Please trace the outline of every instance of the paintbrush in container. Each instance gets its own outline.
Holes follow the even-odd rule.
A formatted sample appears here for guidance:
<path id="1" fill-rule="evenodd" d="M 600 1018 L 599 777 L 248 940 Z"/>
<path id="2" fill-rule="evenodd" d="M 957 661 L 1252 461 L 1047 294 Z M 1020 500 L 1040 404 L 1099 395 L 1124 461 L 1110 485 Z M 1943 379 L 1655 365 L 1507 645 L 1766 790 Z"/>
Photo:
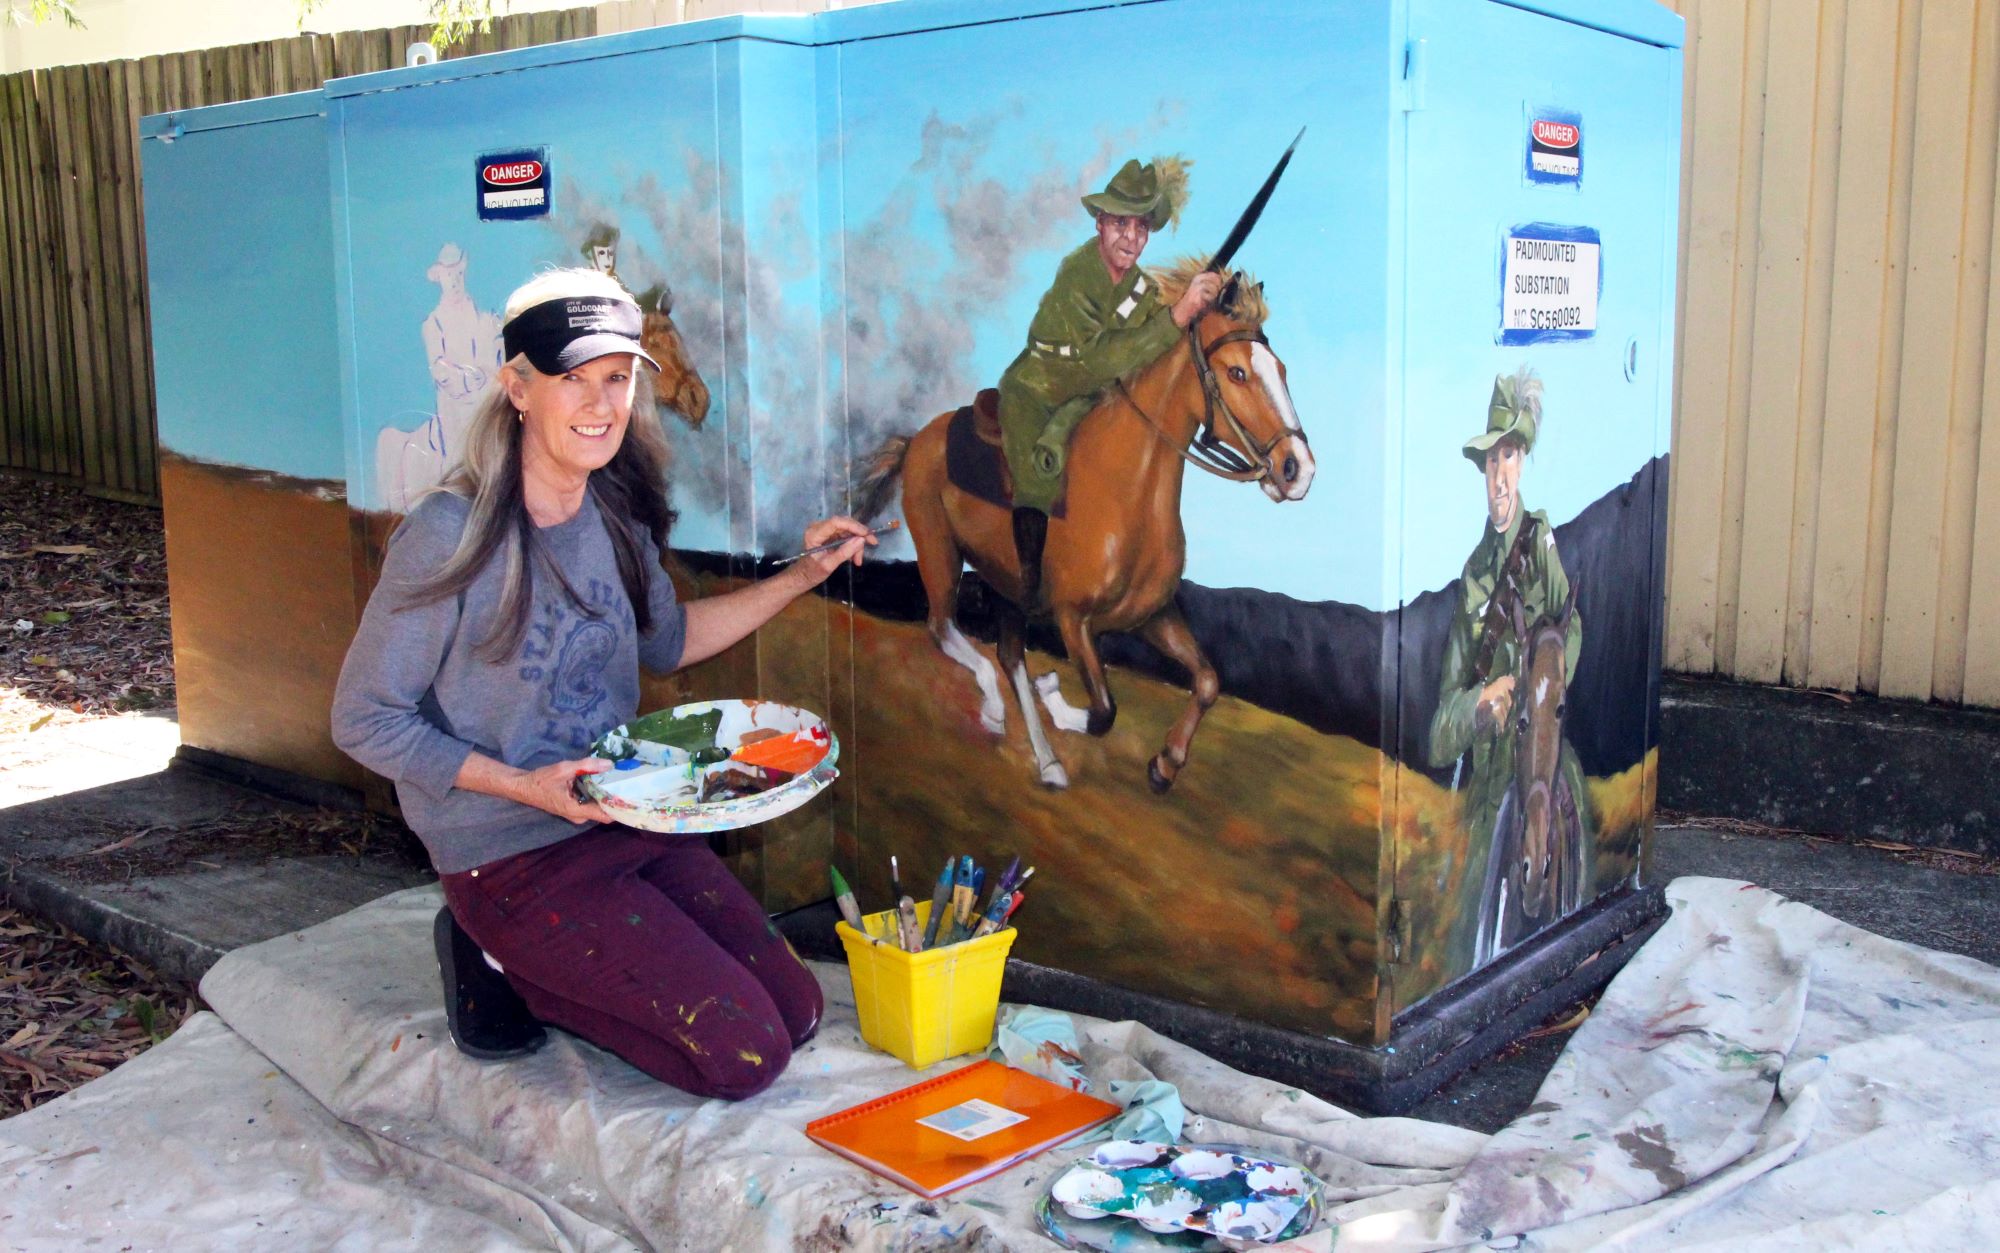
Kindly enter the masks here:
<path id="1" fill-rule="evenodd" d="M 955 885 L 954 871 L 955 865 L 954 859 L 947 857 L 944 867 L 937 881 L 922 947 L 929 948 L 936 945 L 942 921 L 948 911 Z"/>
<path id="2" fill-rule="evenodd" d="M 774 567 L 783 566 L 804 558 L 837 549 L 854 540 L 869 537 L 878 537 L 892 533 L 900 529 L 902 523 L 900 519 L 895 519 L 881 527 L 869 530 L 864 535 L 846 534 L 836 539 L 814 546 L 795 554 L 774 561 Z"/>

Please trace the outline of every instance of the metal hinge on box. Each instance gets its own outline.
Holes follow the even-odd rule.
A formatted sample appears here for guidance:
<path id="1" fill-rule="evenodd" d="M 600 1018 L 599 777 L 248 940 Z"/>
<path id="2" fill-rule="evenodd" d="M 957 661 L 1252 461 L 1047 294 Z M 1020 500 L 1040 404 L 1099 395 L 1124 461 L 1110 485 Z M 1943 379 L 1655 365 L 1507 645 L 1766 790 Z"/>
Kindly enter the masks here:
<path id="1" fill-rule="evenodd" d="M 1414 909 L 1401 898 L 1392 898 L 1389 905 L 1385 935 L 1389 964 L 1399 964 L 1405 962 L 1411 946 Z"/>

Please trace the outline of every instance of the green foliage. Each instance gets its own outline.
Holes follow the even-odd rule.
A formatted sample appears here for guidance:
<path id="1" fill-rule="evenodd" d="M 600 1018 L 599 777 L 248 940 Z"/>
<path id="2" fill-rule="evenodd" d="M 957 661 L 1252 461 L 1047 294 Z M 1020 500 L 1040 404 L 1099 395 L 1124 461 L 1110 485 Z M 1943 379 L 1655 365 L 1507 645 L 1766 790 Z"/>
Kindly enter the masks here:
<path id="1" fill-rule="evenodd" d="M 84 25 L 70 0 L 4 0 L 4 20 L 8 25 L 19 26 L 44 24 L 59 17 L 67 26 L 81 29 Z"/>
<path id="2" fill-rule="evenodd" d="M 495 7 L 499 0 L 426 0 L 428 11 L 434 24 L 428 41 L 441 53 L 475 33 L 485 33 L 491 30 Z M 295 0 L 301 27 L 312 12 L 327 0 Z M 38 6 L 43 3 L 61 4 L 66 10 L 69 0 L 33 0 Z M 11 5 L 19 0 L 7 0 Z"/>

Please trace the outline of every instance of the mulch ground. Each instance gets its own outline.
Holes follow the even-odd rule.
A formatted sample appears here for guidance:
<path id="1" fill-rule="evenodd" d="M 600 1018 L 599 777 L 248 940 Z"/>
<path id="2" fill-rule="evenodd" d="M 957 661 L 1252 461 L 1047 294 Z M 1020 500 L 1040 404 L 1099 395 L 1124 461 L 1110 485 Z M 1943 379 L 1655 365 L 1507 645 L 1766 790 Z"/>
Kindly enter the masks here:
<path id="1" fill-rule="evenodd" d="M 71 486 L 0 473 L 0 770 L 41 758 L 44 732 L 72 723 L 141 711 L 172 709 L 174 684 L 162 516 L 158 509 L 97 499 Z M 0 1117 L 22 1112 L 106 1072 L 171 1034 L 199 1004 L 193 987 L 160 976 L 130 957 L 0 905 Z M 84 833 L 97 843 L 46 868 L 82 883 L 101 883 L 228 863 L 327 854 L 422 865 L 422 853 L 402 824 L 377 815 L 333 810 L 280 809 L 247 795 L 241 808 L 201 822 L 140 827 L 104 823 Z"/>
<path id="2" fill-rule="evenodd" d="M 45 925 L 14 910 L 0 906 L 0 1118 L 23 1112 L 105 1073 L 171 1034 L 199 1005 L 193 988 L 163 977 L 132 958 L 86 942 L 62 928 Z"/>
<path id="3" fill-rule="evenodd" d="M 53 724 L 172 705 L 174 690 L 163 528 L 159 509 L 97 499 L 72 486 L 0 474 L 0 745 Z"/>

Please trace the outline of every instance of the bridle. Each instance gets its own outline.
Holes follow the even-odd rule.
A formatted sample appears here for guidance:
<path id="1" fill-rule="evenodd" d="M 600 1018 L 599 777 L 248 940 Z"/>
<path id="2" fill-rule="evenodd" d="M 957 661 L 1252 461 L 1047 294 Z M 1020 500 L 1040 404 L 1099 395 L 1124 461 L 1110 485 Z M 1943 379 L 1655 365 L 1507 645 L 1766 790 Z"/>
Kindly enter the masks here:
<path id="1" fill-rule="evenodd" d="M 1179 444 L 1133 397 L 1122 379 L 1117 382 L 1118 393 L 1157 435 L 1190 464 L 1206 472 L 1232 482 L 1276 481 L 1270 454 L 1286 438 L 1307 442 L 1303 431 L 1284 428 L 1263 444 L 1254 439 L 1229 407 L 1212 367 L 1212 355 L 1230 343 L 1247 342 L 1269 345 L 1260 329 L 1240 328 L 1223 333 L 1204 347 L 1199 340 L 1199 316 L 1186 327 L 1186 343 L 1204 395 L 1204 415 L 1196 436 L 1190 445 Z M 1229 432 L 1245 447 L 1255 450 L 1256 461 L 1249 460 L 1223 440 L 1217 432 L 1218 414 Z"/>

